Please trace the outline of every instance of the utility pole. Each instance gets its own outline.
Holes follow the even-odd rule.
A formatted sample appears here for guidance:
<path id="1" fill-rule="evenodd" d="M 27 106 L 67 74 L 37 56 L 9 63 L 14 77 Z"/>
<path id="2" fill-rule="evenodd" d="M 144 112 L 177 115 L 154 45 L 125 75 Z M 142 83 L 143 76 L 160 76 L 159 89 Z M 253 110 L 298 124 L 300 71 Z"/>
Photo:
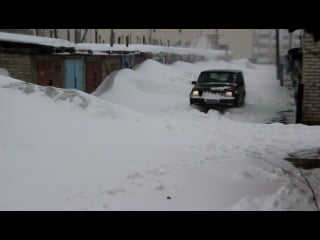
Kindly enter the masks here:
<path id="1" fill-rule="evenodd" d="M 115 41 L 115 38 L 114 29 L 111 29 L 110 36 L 110 45 L 112 48 Z"/>
<path id="2" fill-rule="evenodd" d="M 53 29 L 54 33 L 54 38 L 58 38 L 58 36 L 57 29 Z"/>
<path id="3" fill-rule="evenodd" d="M 276 58 L 277 74 L 277 79 L 279 79 L 279 63 L 280 65 L 279 56 L 279 29 L 276 29 L 276 33 L 275 31 L 276 35 Z"/>
<path id="4" fill-rule="evenodd" d="M 129 36 L 127 34 L 126 39 L 126 47 L 128 47 L 129 43 Z"/>
<path id="5" fill-rule="evenodd" d="M 217 49 L 219 45 L 219 30 L 217 29 L 215 29 L 215 48 Z"/>
<path id="6" fill-rule="evenodd" d="M 256 34 L 256 40 L 255 38 L 256 49 L 256 56 L 255 58 L 257 63 L 259 63 L 260 53 L 259 55 L 260 51 L 260 33 L 258 29 L 255 30 Z"/>
<path id="7" fill-rule="evenodd" d="M 74 38 L 75 36 L 74 41 L 75 43 L 79 43 L 81 39 L 80 40 L 81 34 L 81 30 L 79 29 L 75 29 L 74 34 Z"/>
<path id="8" fill-rule="evenodd" d="M 282 68 L 280 62 L 280 57 L 279 40 L 279 29 L 276 29 L 276 57 L 277 73 L 277 79 L 281 80 L 280 81 L 280 86 L 284 86 L 283 85 Z"/>
<path id="9" fill-rule="evenodd" d="M 95 43 L 98 43 L 98 31 L 99 30 L 95 29 Z"/>
<path id="10" fill-rule="evenodd" d="M 113 29 L 110 29 L 110 37 L 109 42 L 111 47 L 113 47 Z"/>
<path id="11" fill-rule="evenodd" d="M 292 37 L 293 37 L 291 32 L 290 34 L 289 32 L 289 49 L 293 48 L 292 47 Z"/>
<path id="12" fill-rule="evenodd" d="M 152 29 L 149 29 L 149 45 L 151 45 L 152 35 Z"/>
<path id="13" fill-rule="evenodd" d="M 70 29 L 67 29 L 67 36 L 69 42 L 70 40 Z"/>
<path id="14" fill-rule="evenodd" d="M 74 29 L 74 42 L 77 43 L 77 29 Z"/>

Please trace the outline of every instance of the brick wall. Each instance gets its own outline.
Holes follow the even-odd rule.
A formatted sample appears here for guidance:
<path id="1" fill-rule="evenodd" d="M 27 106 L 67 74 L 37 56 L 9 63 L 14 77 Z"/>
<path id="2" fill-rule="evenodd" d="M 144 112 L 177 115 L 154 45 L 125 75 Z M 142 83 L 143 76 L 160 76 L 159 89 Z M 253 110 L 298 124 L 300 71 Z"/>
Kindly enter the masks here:
<path id="1" fill-rule="evenodd" d="M 320 125 L 320 42 L 314 42 L 312 34 L 305 33 L 304 39 L 303 54 L 302 82 L 304 83 L 303 103 L 302 112 L 302 123 L 310 125 Z"/>
<path id="2" fill-rule="evenodd" d="M 30 55 L 26 55 L 13 53 L 0 53 L 0 68 L 6 68 L 9 72 L 10 76 L 17 79 L 29 82 L 35 82 L 35 70 L 33 60 L 31 56 Z"/>

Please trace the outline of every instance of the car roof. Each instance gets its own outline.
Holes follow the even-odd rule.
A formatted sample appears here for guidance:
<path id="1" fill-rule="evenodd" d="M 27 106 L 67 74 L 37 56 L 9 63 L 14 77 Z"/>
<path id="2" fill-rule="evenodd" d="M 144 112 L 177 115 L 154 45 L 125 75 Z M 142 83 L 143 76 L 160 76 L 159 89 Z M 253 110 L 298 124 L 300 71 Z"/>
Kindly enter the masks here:
<path id="1" fill-rule="evenodd" d="M 213 69 L 209 70 L 201 71 L 203 72 L 229 72 L 236 73 L 241 72 L 241 70 L 233 69 Z"/>

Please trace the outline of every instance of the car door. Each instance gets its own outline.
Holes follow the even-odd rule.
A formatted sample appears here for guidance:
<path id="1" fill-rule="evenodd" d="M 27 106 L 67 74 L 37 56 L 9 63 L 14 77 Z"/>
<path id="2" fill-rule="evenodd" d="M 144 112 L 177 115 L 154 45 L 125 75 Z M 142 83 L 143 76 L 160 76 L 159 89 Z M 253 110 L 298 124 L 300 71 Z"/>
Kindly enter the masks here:
<path id="1" fill-rule="evenodd" d="M 240 102 L 243 102 L 244 99 L 246 94 L 245 87 L 245 85 L 243 75 L 240 71 L 238 74 L 237 72 L 237 80 L 239 95 L 240 100 L 241 98 Z"/>

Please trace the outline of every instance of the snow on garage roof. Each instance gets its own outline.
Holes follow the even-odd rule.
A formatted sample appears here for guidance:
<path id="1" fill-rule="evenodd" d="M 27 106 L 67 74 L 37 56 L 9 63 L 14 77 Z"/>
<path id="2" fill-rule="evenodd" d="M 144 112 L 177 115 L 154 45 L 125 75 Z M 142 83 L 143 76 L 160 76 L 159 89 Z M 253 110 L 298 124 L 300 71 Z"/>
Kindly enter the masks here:
<path id="1" fill-rule="evenodd" d="M 181 47 L 173 47 L 153 45 L 130 44 L 127 48 L 125 44 L 115 44 L 111 47 L 109 43 L 105 44 L 101 44 L 83 43 L 75 44 L 66 40 L 53 38 L 35 36 L 29 35 L 19 34 L 0 32 L 0 41 L 7 42 L 19 43 L 39 45 L 60 48 L 72 48 L 82 52 L 87 51 L 91 51 L 95 53 L 100 54 L 104 52 L 140 52 L 151 53 L 155 54 L 163 52 L 164 53 L 172 53 L 182 55 L 201 55 L 209 57 L 215 57 L 225 55 L 226 51 L 222 50 L 206 49 L 193 48 Z"/>
<path id="2" fill-rule="evenodd" d="M 90 51 L 95 52 L 118 51 L 131 52 L 162 53 L 160 52 L 168 53 L 172 53 L 184 55 L 191 54 L 199 55 L 200 54 L 206 56 L 214 56 L 225 55 L 226 51 L 222 50 L 206 49 L 191 48 L 181 47 L 170 47 L 166 46 L 134 44 L 129 44 L 127 48 L 125 44 L 115 44 L 111 47 L 109 43 L 100 44 L 82 43 L 80 44 L 76 44 L 76 51 Z"/>
<path id="3" fill-rule="evenodd" d="M 48 46 L 54 47 L 69 48 L 75 48 L 75 44 L 70 42 L 66 40 L 53 38 L 35 36 L 29 35 L 0 32 L 0 41 L 10 42 L 19 43 L 32 44 Z"/>

